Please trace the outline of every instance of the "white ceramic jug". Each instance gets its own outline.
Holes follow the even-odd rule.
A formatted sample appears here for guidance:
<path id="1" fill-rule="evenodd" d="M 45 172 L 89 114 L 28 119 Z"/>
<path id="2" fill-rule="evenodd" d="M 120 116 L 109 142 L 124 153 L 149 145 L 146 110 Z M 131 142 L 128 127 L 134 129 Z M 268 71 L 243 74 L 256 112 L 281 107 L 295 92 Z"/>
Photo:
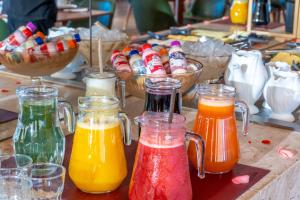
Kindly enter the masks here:
<path id="1" fill-rule="evenodd" d="M 276 119 L 291 122 L 295 120 L 294 116 L 291 114 L 300 104 L 300 72 L 291 71 L 289 65 L 285 63 L 279 62 L 271 63 L 267 64 L 268 69 L 269 67 L 271 77 L 265 86 L 264 91 L 264 97 L 267 103 L 271 107 L 272 113 L 270 117 Z"/>
<path id="2" fill-rule="evenodd" d="M 255 114 L 259 112 L 258 108 L 254 105 L 256 101 L 260 98 L 263 89 L 269 77 L 267 70 L 263 63 L 261 53 L 258 51 L 238 51 L 233 53 L 227 69 L 225 73 L 225 83 L 236 88 L 237 96 L 237 100 L 245 102 L 248 106 L 250 110 L 250 114 Z"/>

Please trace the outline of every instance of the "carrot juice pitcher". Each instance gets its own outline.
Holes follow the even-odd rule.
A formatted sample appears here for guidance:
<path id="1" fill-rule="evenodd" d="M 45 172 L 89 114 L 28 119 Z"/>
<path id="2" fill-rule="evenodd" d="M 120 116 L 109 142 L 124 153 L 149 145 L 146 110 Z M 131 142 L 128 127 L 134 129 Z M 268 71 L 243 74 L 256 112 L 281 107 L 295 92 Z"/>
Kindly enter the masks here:
<path id="1" fill-rule="evenodd" d="M 118 188 L 127 175 L 127 167 L 122 137 L 121 121 L 123 121 L 125 144 L 129 145 L 131 142 L 130 135 L 131 129 L 131 125 L 130 121 L 125 114 L 119 112 L 119 102 L 117 98 L 102 96 L 95 96 L 91 97 L 79 97 L 79 114 L 74 137 L 72 150 L 69 167 L 69 175 L 74 184 L 81 190 L 88 193 L 104 193 L 112 191 Z"/>
<path id="2" fill-rule="evenodd" d="M 199 96 L 198 105 L 198 112 L 196 117 L 193 131 L 201 136 L 205 142 L 205 172 L 210 173 L 215 173 L 217 174 L 229 172 L 235 165 L 238 161 L 239 157 L 239 146 L 235 113 L 235 106 L 239 107 L 243 114 L 243 122 L 242 131 L 245 136 L 248 132 L 249 110 L 246 104 L 242 102 L 235 102 L 235 88 L 220 84 L 212 84 L 210 85 L 199 85 L 197 91 Z M 194 166 L 197 166 L 196 157 L 194 151 L 195 147 L 194 144 L 189 144 L 189 156 Z"/>

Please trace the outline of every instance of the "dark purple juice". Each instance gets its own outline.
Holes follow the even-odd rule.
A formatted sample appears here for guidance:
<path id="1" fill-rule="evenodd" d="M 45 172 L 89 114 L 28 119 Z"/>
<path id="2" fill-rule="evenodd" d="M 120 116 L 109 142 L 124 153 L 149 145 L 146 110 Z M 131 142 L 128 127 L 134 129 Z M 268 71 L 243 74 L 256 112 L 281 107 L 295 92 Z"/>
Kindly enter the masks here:
<path id="1" fill-rule="evenodd" d="M 171 94 L 158 93 L 154 94 L 149 92 L 146 92 L 146 96 L 145 101 L 144 111 L 163 112 L 168 112 L 170 108 L 170 106 Z M 181 104 L 182 106 L 181 98 L 181 94 L 179 93 L 176 94 L 174 109 L 174 113 L 176 113 L 180 114 L 181 112 Z"/>

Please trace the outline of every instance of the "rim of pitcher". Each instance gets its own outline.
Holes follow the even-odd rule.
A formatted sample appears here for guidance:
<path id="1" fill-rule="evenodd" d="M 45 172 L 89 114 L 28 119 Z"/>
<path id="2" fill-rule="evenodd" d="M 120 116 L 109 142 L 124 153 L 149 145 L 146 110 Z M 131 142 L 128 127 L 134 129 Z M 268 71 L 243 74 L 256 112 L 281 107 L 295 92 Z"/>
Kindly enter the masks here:
<path id="1" fill-rule="evenodd" d="M 100 96 L 86 96 L 84 97 L 78 97 L 78 105 L 80 109 L 87 109 L 91 108 L 94 110 L 104 110 L 119 109 L 119 105 L 120 101 L 116 97 Z"/>
<path id="2" fill-rule="evenodd" d="M 162 125 L 175 126 L 173 125 L 178 126 L 182 124 L 185 125 L 186 117 L 180 114 L 174 113 L 173 114 L 173 118 L 172 123 L 169 123 L 168 121 L 169 117 L 169 113 L 167 112 L 159 112 L 145 111 L 142 115 L 134 118 L 134 121 L 138 124 L 142 126 L 145 126 L 145 124 L 153 125 L 158 126 Z"/>
<path id="3" fill-rule="evenodd" d="M 183 86 L 182 85 L 181 81 L 176 79 L 170 78 L 146 78 L 145 83 L 145 87 L 154 90 L 166 90 L 179 89 Z"/>
<path id="4" fill-rule="evenodd" d="M 220 97 L 234 97 L 236 93 L 236 89 L 233 87 L 228 85 L 222 84 L 200 84 L 196 86 L 197 94 L 200 95 L 210 95 Z"/>
<path id="5" fill-rule="evenodd" d="M 92 73 L 88 73 L 86 76 L 86 78 L 95 79 L 111 79 L 116 78 L 116 75 L 114 73 L 110 72 L 102 72 L 104 73 L 96 72 L 90 72 Z"/>
<path id="6" fill-rule="evenodd" d="M 58 96 L 58 88 L 50 86 L 42 85 L 34 85 L 32 86 L 21 86 L 16 89 L 16 92 L 17 96 L 32 97 L 47 97 Z"/>

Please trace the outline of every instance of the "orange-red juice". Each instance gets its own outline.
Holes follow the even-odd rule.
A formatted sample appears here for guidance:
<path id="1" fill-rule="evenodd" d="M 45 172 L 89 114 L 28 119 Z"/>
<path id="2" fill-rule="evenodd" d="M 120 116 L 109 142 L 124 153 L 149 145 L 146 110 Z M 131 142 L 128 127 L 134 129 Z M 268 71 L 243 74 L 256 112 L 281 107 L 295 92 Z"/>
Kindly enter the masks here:
<path id="1" fill-rule="evenodd" d="M 224 173 L 230 171 L 234 166 L 237 162 L 239 157 L 239 147 L 237 134 L 237 130 L 235 118 L 234 107 L 234 103 L 233 99 L 228 98 L 220 99 L 200 98 L 198 105 L 198 112 L 196 117 L 193 131 L 201 136 L 205 142 L 205 171 L 211 173 Z M 189 144 L 189 156 L 192 162 L 195 167 L 197 166 L 196 157 L 196 153 L 194 144 Z"/>
<path id="2" fill-rule="evenodd" d="M 73 146 L 69 168 L 69 174 L 76 187 L 85 192 L 92 193 L 102 193 L 112 191 L 117 189 L 127 175 L 127 169 L 123 143 L 121 132 L 120 123 L 117 121 L 103 124 L 90 126 L 89 124 L 80 122 L 77 125 L 73 142 Z"/>

